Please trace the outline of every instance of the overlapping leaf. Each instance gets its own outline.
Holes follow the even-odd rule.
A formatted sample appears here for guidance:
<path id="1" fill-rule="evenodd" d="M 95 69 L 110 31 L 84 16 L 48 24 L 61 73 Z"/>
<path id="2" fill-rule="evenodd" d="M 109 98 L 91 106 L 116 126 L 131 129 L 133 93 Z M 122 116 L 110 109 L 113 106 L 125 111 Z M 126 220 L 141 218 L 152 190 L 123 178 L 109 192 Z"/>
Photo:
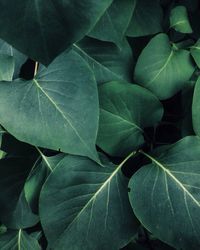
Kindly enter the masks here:
<path id="1" fill-rule="evenodd" d="M 62 151 L 68 153 L 88 156 L 93 159 L 97 160 L 97 156 L 95 146 L 98 124 L 98 101 L 97 88 L 94 76 L 85 61 L 75 52 L 65 52 L 56 59 L 47 69 L 43 68 L 33 80 L 27 81 L 19 80 L 9 83 L 0 83 L 0 123 L 13 135 L 20 140 L 34 145 Z M 10 116 L 5 116 L 6 112 Z"/>
<path id="2" fill-rule="evenodd" d="M 0 235 L 0 249 L 5 250 L 40 250 L 41 248 L 37 240 L 31 236 L 29 235 L 24 231 L 20 229 L 21 230 L 15 231 L 9 231 L 4 234 Z"/>
<path id="3" fill-rule="evenodd" d="M 134 60 L 132 54 L 131 48 L 126 40 L 122 43 L 122 48 L 118 48 L 114 45 L 110 43 L 106 42 L 102 42 L 95 39 L 85 38 L 81 41 L 72 47 L 73 49 L 87 61 L 94 73 L 96 79 L 99 84 L 114 80 L 122 80 L 131 81 L 132 77 L 132 72 Z"/>
<path id="4" fill-rule="evenodd" d="M 38 1 L 16 0 L 0 0 L 0 24 L 1 28 L 0 33 L 0 37 L 30 57 L 47 65 L 60 53 L 66 49 L 75 42 L 79 40 L 89 32 L 112 2 L 112 0 L 103 0 L 99 1 L 91 0 L 66 0 L 60 1 L 56 0 Z"/>
<path id="5" fill-rule="evenodd" d="M 136 174 L 134 174 L 130 181 L 129 186 L 131 190 L 129 196 L 134 212 L 143 225 L 159 239 L 178 249 L 184 249 L 182 250 L 193 249 L 195 250 L 200 248 L 200 241 L 199 237 L 200 231 L 200 178 L 200 138 L 193 136 L 189 137 L 186 137 L 172 146 L 159 149 L 155 157 L 149 155 L 145 155 L 153 162 L 139 169 Z"/>
<path id="6" fill-rule="evenodd" d="M 189 19 L 186 7 L 184 6 L 178 6 L 171 10 L 170 19 L 170 27 L 175 29 L 177 31 L 183 33 L 192 33 L 192 30 Z"/>
<path id="7" fill-rule="evenodd" d="M 194 71 L 194 66 L 190 57 L 189 51 L 185 50 L 179 50 L 172 46 L 167 35 L 165 34 L 160 34 L 151 39 L 140 55 L 136 65 L 135 71 L 135 75 L 134 75 L 136 82 L 147 88 L 157 95 L 161 99 L 166 99 L 171 97 L 185 86 L 192 75 Z"/>
<path id="8" fill-rule="evenodd" d="M 122 47 L 122 42 L 124 38 L 126 30 L 133 14 L 134 9 L 136 4 L 136 0 L 115 0 L 111 5 L 105 12 L 93 29 L 88 35 L 92 37 L 103 41 L 113 42 L 114 43 L 120 47 Z"/>
<path id="9" fill-rule="evenodd" d="M 143 135 L 145 127 L 152 126 L 158 122 L 162 118 L 163 112 L 162 106 L 157 98 L 149 91 L 137 85 L 131 84 L 124 82 L 110 82 L 99 86 L 100 112 L 100 118 L 98 135 L 97 142 L 98 146 L 108 153 L 115 156 L 125 156 L 133 150 L 141 146 L 144 141 Z"/>
<path id="10" fill-rule="evenodd" d="M 163 14 L 162 9 L 158 0 L 148 1 L 150 0 L 137 0 L 136 6 L 131 20 L 127 31 L 127 35 L 131 37 L 135 37 L 144 36 L 148 35 L 155 34 L 162 31 L 162 24 Z"/>
<path id="11" fill-rule="evenodd" d="M 137 222 L 131 210 L 128 200 L 126 179 L 122 176 L 121 169 L 122 164 L 117 167 L 111 166 L 101 167 L 88 159 L 75 156 L 66 156 L 58 165 L 47 180 L 42 190 L 40 198 L 40 217 L 44 231 L 49 243 L 50 248 L 61 250 L 68 249 L 80 249 L 83 247 L 88 250 L 100 249 L 109 250 L 117 250 L 121 248 L 127 243 L 137 230 Z"/>

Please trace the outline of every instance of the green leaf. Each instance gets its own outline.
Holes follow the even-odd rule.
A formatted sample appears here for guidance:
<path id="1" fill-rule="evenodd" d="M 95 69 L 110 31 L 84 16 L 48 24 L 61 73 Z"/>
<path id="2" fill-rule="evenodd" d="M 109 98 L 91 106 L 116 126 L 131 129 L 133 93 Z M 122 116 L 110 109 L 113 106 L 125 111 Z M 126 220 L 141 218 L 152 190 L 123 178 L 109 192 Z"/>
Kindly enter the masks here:
<path id="1" fill-rule="evenodd" d="M 196 64 L 197 64 L 198 68 L 200 68 L 200 38 L 191 48 L 191 54 L 194 59 Z"/>
<path id="2" fill-rule="evenodd" d="M 13 0 L 8 1 L 6 0 L 0 0 L 0 24 L 1 28 L 0 33 L 0 37 L 19 50 L 33 59 L 47 65 L 59 54 L 74 43 L 82 38 L 90 31 L 112 2 L 112 0 L 103 0 L 99 1 L 91 0 L 67 0 L 59 1 L 55 0 L 41 1 Z M 14 8 L 10 6 L 15 6 Z"/>
<path id="3" fill-rule="evenodd" d="M 137 222 L 133 214 L 128 200 L 127 189 L 127 181 L 121 172 L 121 168 L 124 162 L 117 167 L 111 166 L 101 167 L 94 162 L 86 158 L 74 156 L 66 156 L 59 164 L 48 178 L 42 189 L 40 199 L 40 215 L 42 226 L 50 247 L 56 250 L 68 249 L 68 250 L 84 248 L 88 250 L 100 249 L 109 250 L 117 250 L 126 245 L 137 230 Z M 125 161 L 133 155 L 132 153 Z"/>
<path id="4" fill-rule="evenodd" d="M 24 231 L 20 229 L 19 231 L 9 231 L 2 235 L 0 235 L 0 249 L 5 250 L 41 250 L 41 248 L 37 240 L 29 235 Z"/>
<path id="5" fill-rule="evenodd" d="M 31 208 L 34 213 L 38 213 L 38 204 L 40 192 L 43 185 L 45 181 L 49 175 L 54 169 L 57 165 L 65 156 L 65 154 L 59 154 L 54 156 L 48 157 L 46 156 L 38 149 L 40 153 L 41 157 L 38 158 L 35 163 L 25 183 L 24 187 L 25 197 Z M 42 162 L 41 160 L 42 157 Z"/>
<path id="6" fill-rule="evenodd" d="M 67 153 L 76 154 L 87 156 L 98 161 L 95 147 L 98 125 L 98 97 L 97 88 L 94 76 L 85 61 L 74 51 L 64 53 L 57 58 L 52 63 L 47 69 L 43 68 L 33 80 L 27 81 L 19 80 L 9 83 L 0 83 L 0 122 L 4 128 L 19 140 L 38 146 L 56 150 L 60 150 Z M 10 116 L 5 116 L 6 112 Z"/>
<path id="7" fill-rule="evenodd" d="M 111 43 L 98 41 L 99 40 L 89 38 L 85 38 L 72 47 L 73 49 L 87 61 L 93 71 L 95 75 L 96 80 L 99 84 L 114 80 L 123 80 L 130 81 L 132 80 L 133 60 L 132 52 L 128 42 L 124 40 L 122 48 L 120 49 Z"/>
<path id="8" fill-rule="evenodd" d="M 143 133 L 144 133 L 143 129 L 146 127 L 152 126 L 162 119 L 163 109 L 161 104 L 157 98 L 149 91 L 137 85 L 121 82 L 110 82 L 99 86 L 100 112 L 100 118 L 98 135 L 97 140 L 97 145 L 110 155 L 119 156 L 125 156 L 133 150 L 136 149 L 144 143 Z"/>
<path id="9" fill-rule="evenodd" d="M 190 136 L 181 140 L 167 148 L 165 147 L 161 150 L 156 158 L 145 153 L 144 153 L 152 162 L 138 170 L 132 177 L 129 184 L 130 192 L 129 197 L 134 213 L 143 225 L 156 237 L 177 249 L 181 249 L 185 250 L 190 249 L 200 249 L 200 226 L 200 197 L 199 195 L 200 183 L 199 179 L 200 171 L 199 165 L 200 161 L 200 139 L 194 136 Z"/>
<path id="10" fill-rule="evenodd" d="M 195 133 L 199 136 L 200 136 L 200 111 L 199 113 L 200 107 L 200 77 L 199 77 L 195 85 L 194 93 L 193 97 L 192 110 L 192 114 L 193 128 Z"/>
<path id="11" fill-rule="evenodd" d="M 121 47 L 123 39 L 125 35 L 125 33 L 130 21 L 136 4 L 136 0 L 114 0 L 112 4 L 110 6 L 105 12 L 93 29 L 89 34 L 91 37 L 104 41 L 112 42 Z"/>
<path id="12" fill-rule="evenodd" d="M 163 13 L 162 9 L 158 0 L 148 1 L 150 0 L 138 0 L 136 4 L 136 8 L 135 9 L 127 31 L 127 36 L 133 37 L 137 37 L 150 35 L 155 34 L 162 31 L 162 25 Z"/>
<path id="13" fill-rule="evenodd" d="M 139 57 L 136 65 L 134 78 L 136 82 L 149 89 L 161 99 L 166 99 L 171 97 L 187 85 L 187 81 L 189 80 L 192 75 L 194 71 L 194 67 L 191 59 L 189 51 L 185 50 L 181 50 L 176 49 L 176 47 L 171 45 L 168 36 L 165 34 L 159 34 L 150 40 L 150 41 L 147 45 L 143 50 Z"/>
<path id="14" fill-rule="evenodd" d="M 19 77 L 20 69 L 22 65 L 26 61 L 27 57 L 15 49 L 10 45 L 4 41 L 0 39 L 0 54 L 3 58 L 3 54 L 8 61 L 7 68 L 7 70 L 5 68 L 6 65 L 2 61 L 1 70 L 3 73 L 4 74 L 7 72 L 7 77 L 4 79 L 1 78 L 1 80 L 11 81 L 14 78 L 12 77 L 17 78 Z"/>
<path id="15" fill-rule="evenodd" d="M 38 217 L 34 214 L 32 212 L 26 200 L 23 190 L 24 184 L 29 173 L 32 167 L 32 162 L 28 159 L 16 157 L 6 158 L 0 160 L 0 191 L 1 189 L 0 198 L 0 208 L 1 206 L 0 220 L 7 226 L 14 229 L 23 228 L 29 227 L 35 225 L 38 221 Z"/>
<path id="16" fill-rule="evenodd" d="M 172 28 L 179 32 L 184 33 L 191 33 L 193 32 L 191 27 L 188 15 L 187 10 L 185 6 L 177 6 L 171 10 L 170 17 L 170 28 Z"/>

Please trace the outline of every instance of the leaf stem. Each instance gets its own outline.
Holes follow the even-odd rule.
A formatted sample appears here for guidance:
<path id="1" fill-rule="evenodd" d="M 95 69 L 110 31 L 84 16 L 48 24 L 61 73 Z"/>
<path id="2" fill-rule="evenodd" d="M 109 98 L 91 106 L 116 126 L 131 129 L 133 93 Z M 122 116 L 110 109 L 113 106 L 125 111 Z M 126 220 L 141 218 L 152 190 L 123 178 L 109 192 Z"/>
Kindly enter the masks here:
<path id="1" fill-rule="evenodd" d="M 34 78 L 36 75 L 38 70 L 39 64 L 36 60 L 35 64 L 34 73 Z"/>
<path id="2" fill-rule="evenodd" d="M 119 164 L 118 168 L 120 168 L 132 157 L 136 155 L 138 151 L 134 151 L 132 152 Z"/>

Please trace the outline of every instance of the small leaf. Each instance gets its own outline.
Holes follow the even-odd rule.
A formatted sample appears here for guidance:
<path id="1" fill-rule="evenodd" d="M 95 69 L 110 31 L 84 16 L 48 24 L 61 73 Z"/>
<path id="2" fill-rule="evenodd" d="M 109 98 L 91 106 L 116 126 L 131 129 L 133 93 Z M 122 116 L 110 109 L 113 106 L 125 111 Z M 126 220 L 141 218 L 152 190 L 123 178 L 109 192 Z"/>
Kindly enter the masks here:
<path id="1" fill-rule="evenodd" d="M 192 75 L 194 71 L 194 66 L 191 59 L 190 54 L 187 50 L 178 50 L 171 45 L 168 36 L 165 34 L 160 34 L 152 38 L 142 52 L 139 57 L 136 65 L 134 78 L 136 82 L 149 89 L 161 99 L 166 99 L 171 97 L 187 85 L 187 81 L 189 80 Z"/>
<path id="2" fill-rule="evenodd" d="M 63 250 L 82 249 L 83 245 L 86 250 L 100 249 L 109 250 L 117 250 L 126 245 L 137 230 L 137 222 L 131 210 L 128 200 L 126 179 L 121 172 L 122 163 L 118 167 L 110 166 L 101 167 L 94 162 L 86 158 L 74 156 L 66 156 L 54 170 L 45 183 L 41 192 L 40 201 L 40 216 L 43 229 L 49 243 L 49 247 L 58 250 Z M 133 155 L 132 153 L 126 160 Z"/>
<path id="3" fill-rule="evenodd" d="M 89 34 L 89 36 L 100 40 L 105 41 L 112 42 L 121 47 L 123 39 L 124 39 L 125 33 L 130 21 L 136 4 L 136 0 L 115 0 L 105 12 L 93 29 Z"/>
<path id="4" fill-rule="evenodd" d="M 136 6 L 131 20 L 127 31 L 127 36 L 133 37 L 137 37 L 150 35 L 155 34 L 162 31 L 162 25 L 163 13 L 162 9 L 158 0 L 148 1 L 150 0 L 137 0 Z"/>
<path id="5" fill-rule="evenodd" d="M 149 91 L 137 85 L 121 82 L 110 82 L 99 86 L 100 112 L 100 118 L 98 135 L 97 140 L 97 145 L 110 155 L 119 156 L 125 156 L 133 150 L 136 149 L 144 143 L 143 132 L 144 127 L 152 126 L 162 119 L 163 109 L 161 104 L 157 98 Z"/>
<path id="6" fill-rule="evenodd" d="M 0 0 L 0 24 L 1 28 L 0 33 L 0 37 L 28 56 L 35 60 L 47 65 L 57 56 L 63 51 L 82 38 L 90 31 L 112 2 L 112 0 L 103 0 L 99 1 L 89 0 L 66 0 L 58 1 L 54 0 L 38 1 L 16 0 Z M 15 8 L 11 8 L 11 6 L 15 6 Z"/>
<path id="7" fill-rule="evenodd" d="M 0 249 L 5 250 L 41 250 L 41 248 L 37 240 L 29 235 L 24 231 L 20 229 L 19 231 L 11 231 L 11 230 L 2 235 L 0 235 Z"/>
<path id="8" fill-rule="evenodd" d="M 194 59 L 196 64 L 197 64 L 198 68 L 200 68 L 200 39 L 195 43 L 196 44 L 192 46 L 191 49 L 191 54 Z"/>
<path id="9" fill-rule="evenodd" d="M 158 157 L 158 151 L 156 157 L 144 153 L 152 162 L 138 170 L 132 177 L 129 184 L 130 192 L 129 197 L 133 210 L 137 217 L 147 230 L 148 229 L 155 237 L 177 249 L 181 249 L 185 250 L 192 249 L 200 249 L 200 226 L 200 195 L 199 197 L 200 183 L 199 179 L 200 173 L 200 139 L 194 135 L 181 140 L 167 148 L 165 147 L 160 149 Z"/>
<path id="10" fill-rule="evenodd" d="M 133 58 L 131 49 L 127 41 L 125 39 L 122 46 L 120 49 L 111 43 L 98 41 L 99 40 L 89 38 L 85 38 L 72 47 L 73 49 L 87 61 L 93 71 L 95 75 L 96 80 L 99 84 L 114 80 L 123 80 L 130 81 L 132 80 Z"/>
<path id="11" fill-rule="evenodd" d="M 171 10 L 170 17 L 170 28 L 172 28 L 179 32 L 184 33 L 191 33 L 193 32 L 191 26 L 190 27 L 190 22 L 188 16 L 187 10 L 185 6 L 177 6 Z"/>
<path id="12" fill-rule="evenodd" d="M 10 83 L 0 83 L 0 122 L 4 128 L 19 140 L 38 146 L 56 150 L 60 150 L 64 152 L 73 154 L 86 155 L 91 158 L 98 161 L 95 145 L 98 126 L 98 96 L 96 83 L 92 72 L 84 60 L 74 51 L 62 53 L 47 69 L 43 68 L 38 74 L 35 79 L 28 81 L 24 81 L 20 79 Z M 5 116 L 6 112 L 10 116 Z"/>

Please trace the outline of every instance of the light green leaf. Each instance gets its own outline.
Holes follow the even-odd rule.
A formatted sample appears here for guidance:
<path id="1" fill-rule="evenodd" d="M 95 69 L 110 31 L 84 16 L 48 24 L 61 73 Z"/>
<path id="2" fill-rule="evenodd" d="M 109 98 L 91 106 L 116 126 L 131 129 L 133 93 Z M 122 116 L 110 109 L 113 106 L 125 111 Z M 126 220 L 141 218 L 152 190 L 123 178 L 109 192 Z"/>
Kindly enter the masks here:
<path id="1" fill-rule="evenodd" d="M 98 135 L 97 140 L 97 145 L 110 155 L 119 156 L 125 156 L 133 150 L 138 148 L 144 141 L 143 135 L 145 127 L 152 126 L 162 119 L 163 109 L 161 104 L 157 98 L 149 91 L 137 85 L 121 82 L 110 82 L 99 86 L 100 112 L 100 118 Z"/>
<path id="2" fill-rule="evenodd" d="M 122 80 L 131 81 L 132 77 L 133 63 L 134 62 L 131 49 L 127 41 L 124 40 L 121 50 L 111 43 L 98 41 L 98 40 L 90 38 L 85 38 L 72 47 L 73 49 L 87 61 L 93 71 L 95 75 L 96 80 L 99 84 L 114 80 Z"/>
<path id="3" fill-rule="evenodd" d="M 49 247 L 58 250 L 63 250 L 82 249 L 83 247 L 88 250 L 100 249 L 109 250 L 117 250 L 126 245 L 137 230 L 137 222 L 132 212 L 128 200 L 126 179 L 121 172 L 121 168 L 124 162 L 117 167 L 110 166 L 101 167 L 94 162 L 86 158 L 74 156 L 66 156 L 59 164 L 48 178 L 42 189 L 40 199 L 40 216 L 43 229 L 49 243 Z M 133 155 L 132 153 L 125 161 Z"/>
<path id="4" fill-rule="evenodd" d="M 130 21 L 136 4 L 136 0 L 114 0 L 112 4 L 110 6 L 105 12 L 93 29 L 89 34 L 91 37 L 104 41 L 112 42 L 121 47 L 123 39 L 125 35 L 125 33 Z"/>
<path id="5" fill-rule="evenodd" d="M 24 231 L 20 229 L 19 231 L 9 231 L 2 235 L 0 235 L 0 249 L 3 250 L 40 250 L 41 248 L 37 240 L 29 235 Z"/>
<path id="6" fill-rule="evenodd" d="M 25 197 L 23 190 L 24 184 L 29 173 L 32 167 L 32 162 L 28 159 L 17 157 L 10 158 L 5 158 L 0 160 L 0 191 L 1 189 L 0 196 L 0 204 L 1 210 L 0 215 L 0 219 L 7 227 L 15 229 L 26 228 L 35 225 L 38 221 L 38 217 L 34 214 L 33 214 Z"/>
<path id="7" fill-rule="evenodd" d="M 191 27 L 188 15 L 187 10 L 185 6 L 177 6 L 171 10 L 170 17 L 170 28 L 172 28 L 179 32 L 184 33 L 191 33 L 193 32 Z"/>
<path id="8" fill-rule="evenodd" d="M 47 65 L 59 54 L 73 44 L 85 36 L 90 31 L 112 2 L 112 0 L 103 0 L 99 1 L 93 0 L 64 0 L 60 1 L 54 0 L 38 1 L 16 0 L 0 0 L 0 24 L 1 28 L 0 33 L 0 37 L 19 50 L 33 59 Z"/>
<path id="9" fill-rule="evenodd" d="M 194 71 L 194 66 L 190 57 L 189 51 L 185 50 L 179 50 L 174 46 L 171 45 L 168 36 L 165 34 L 160 34 L 152 38 L 140 55 L 136 65 L 134 78 L 136 82 L 149 89 L 161 99 L 166 99 L 171 97 L 187 85 L 187 81 L 189 80 L 192 75 Z"/>
<path id="10" fill-rule="evenodd" d="M 191 54 L 194 59 L 196 64 L 197 64 L 198 68 L 200 68 L 200 39 L 195 43 L 196 44 L 192 46 L 191 49 Z"/>
<path id="11" fill-rule="evenodd" d="M 195 85 L 194 93 L 193 97 L 192 110 L 192 114 L 193 128 L 195 132 L 199 137 L 200 135 L 200 111 L 199 113 L 200 107 L 200 77 L 199 77 Z"/>
<path id="12" fill-rule="evenodd" d="M 145 0 L 137 0 L 136 7 L 135 9 L 127 31 L 127 36 L 134 37 L 146 36 L 147 35 L 155 34 L 162 31 L 162 25 L 163 13 L 162 9 L 158 0 L 151 0 L 153 1 Z"/>
<path id="13" fill-rule="evenodd" d="M 96 83 L 92 72 L 86 63 L 75 51 L 65 52 L 53 61 L 46 70 L 44 67 L 33 80 L 27 81 L 19 80 L 9 83 L 0 83 L 0 122 L 4 128 L 19 140 L 38 146 L 56 150 L 60 150 L 67 153 L 76 154 L 87 156 L 98 161 L 95 147 L 98 125 L 98 96 Z M 10 116 L 5 116 L 6 112 Z"/>
<path id="14" fill-rule="evenodd" d="M 152 162 L 138 170 L 131 178 L 129 185 L 130 190 L 129 197 L 134 213 L 146 229 L 147 229 L 156 237 L 162 241 L 167 243 L 177 249 L 181 249 L 185 250 L 192 249 L 196 250 L 200 248 L 200 218 L 200 195 L 199 197 L 200 189 L 200 139 L 195 136 L 186 137 L 168 148 L 164 147 L 156 158 L 145 153 L 143 153 Z"/>

